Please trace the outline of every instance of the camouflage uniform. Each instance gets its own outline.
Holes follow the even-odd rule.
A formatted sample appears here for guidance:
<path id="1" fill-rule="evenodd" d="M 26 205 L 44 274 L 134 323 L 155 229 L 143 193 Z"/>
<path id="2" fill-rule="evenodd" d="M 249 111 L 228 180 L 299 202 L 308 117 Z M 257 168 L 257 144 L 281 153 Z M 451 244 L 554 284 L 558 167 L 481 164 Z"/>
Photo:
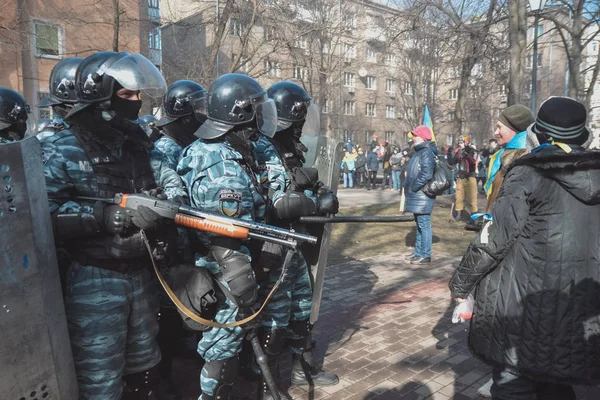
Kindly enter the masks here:
<path id="1" fill-rule="evenodd" d="M 53 117 L 52 124 L 47 127 L 36 135 L 37 139 L 41 141 L 46 137 L 52 136 L 56 133 L 65 129 L 68 129 L 68 125 L 62 118 L 58 117 Z"/>
<path id="2" fill-rule="evenodd" d="M 156 286 L 149 270 L 150 262 L 147 255 L 141 254 L 136 258 L 128 259 L 102 258 L 103 266 L 90 255 L 84 263 L 77 249 L 96 245 L 103 250 L 101 244 L 113 238 L 106 233 L 65 242 L 64 246 L 73 255 L 78 254 L 70 265 L 66 275 L 65 305 L 80 391 L 80 397 L 87 399 L 120 399 L 123 391 L 122 376 L 149 370 L 160 361 L 160 353 L 156 341 L 158 326 L 156 319 L 158 304 L 156 297 Z M 148 171 L 152 174 L 146 180 L 162 187 L 169 198 L 186 195 L 181 180 L 174 170 L 169 169 L 163 155 L 149 146 L 144 147 L 146 136 L 142 131 L 118 144 L 110 146 L 97 142 L 93 135 L 82 136 L 81 130 L 76 134 L 73 127 L 42 139 L 42 154 L 47 188 L 50 199 L 50 212 L 54 214 L 94 213 L 95 202 L 73 199 L 72 196 L 106 197 L 112 194 L 95 170 L 109 159 L 119 165 L 143 152 L 149 161 Z M 91 142 L 103 149 L 102 157 L 95 156 L 83 145 Z M 138 189 L 136 177 L 130 181 L 128 190 L 134 191 Z"/>
<path id="3" fill-rule="evenodd" d="M 265 214 L 265 204 L 255 172 L 246 166 L 241 155 L 226 142 L 214 142 L 208 143 L 197 140 L 185 150 L 177 169 L 177 171 L 183 178 L 188 190 L 191 206 L 206 211 L 247 220 L 262 222 Z M 206 331 L 198 344 L 198 353 L 206 362 L 236 358 L 241 350 L 245 331 L 240 327 L 232 328 L 212 328 Z M 233 323 L 239 318 L 239 307 L 230 300 L 222 297 L 219 302 L 214 320 L 219 323 Z M 209 256 L 196 256 L 196 267 L 207 268 L 215 277 L 221 275 L 221 267 L 210 252 Z M 201 374 L 201 386 L 202 392 L 212 396 L 218 383 L 215 379 L 209 378 L 205 365 Z M 211 234 L 200 233 L 199 238 L 207 247 L 211 247 Z M 248 247 L 242 246 L 238 251 L 250 259 Z M 225 280 L 219 279 L 220 283 L 227 287 Z"/>
<path id="4" fill-rule="evenodd" d="M 287 277 L 281 284 L 279 288 L 263 311 L 261 322 L 264 327 L 270 329 L 288 328 L 290 321 L 304 321 L 309 318 L 312 306 L 312 289 L 308 266 L 301 252 L 296 252 L 290 263 Z M 283 195 L 289 187 L 291 182 L 280 156 L 275 147 L 268 138 L 262 136 L 255 145 L 255 150 L 260 172 L 261 183 L 269 190 L 269 196 L 273 203 Z M 263 302 L 278 279 L 282 268 L 272 269 L 268 275 L 267 281 L 262 284 L 260 290 L 260 298 Z M 301 344 L 300 337 L 291 329 L 286 329 L 286 337 L 294 353 L 301 355 L 305 347 Z M 306 190 L 305 195 L 316 202 L 313 192 Z M 285 251 L 281 249 L 281 254 Z"/>
<path id="5" fill-rule="evenodd" d="M 176 170 L 179 161 L 183 153 L 184 148 L 171 138 L 167 136 L 163 136 L 155 142 L 155 146 L 160 152 L 164 154 L 167 160 L 169 168 Z"/>

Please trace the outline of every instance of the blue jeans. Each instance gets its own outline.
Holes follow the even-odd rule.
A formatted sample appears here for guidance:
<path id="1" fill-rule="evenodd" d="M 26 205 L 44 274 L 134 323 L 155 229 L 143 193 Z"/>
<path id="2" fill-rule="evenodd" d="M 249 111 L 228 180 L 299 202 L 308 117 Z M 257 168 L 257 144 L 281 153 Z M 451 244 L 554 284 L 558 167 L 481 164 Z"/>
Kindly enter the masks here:
<path id="1" fill-rule="evenodd" d="M 402 186 L 402 181 L 401 177 L 402 171 L 400 170 L 392 170 L 392 174 L 393 188 L 395 190 L 400 190 L 400 189 Z"/>
<path id="2" fill-rule="evenodd" d="M 344 173 L 343 176 L 343 187 L 345 188 L 350 187 L 348 188 L 353 188 L 353 170 L 352 172 Z"/>
<path id="3" fill-rule="evenodd" d="M 495 368 L 493 372 L 493 384 L 491 390 L 492 400 L 533 400 L 534 398 L 538 400 L 575 400 L 576 397 L 573 386 L 548 382 L 539 382 L 523 376 L 517 375 L 499 368 Z"/>
<path id="4" fill-rule="evenodd" d="M 414 214 L 417 228 L 415 250 L 415 255 L 426 258 L 430 258 L 431 256 L 432 239 L 431 218 L 429 214 Z"/>

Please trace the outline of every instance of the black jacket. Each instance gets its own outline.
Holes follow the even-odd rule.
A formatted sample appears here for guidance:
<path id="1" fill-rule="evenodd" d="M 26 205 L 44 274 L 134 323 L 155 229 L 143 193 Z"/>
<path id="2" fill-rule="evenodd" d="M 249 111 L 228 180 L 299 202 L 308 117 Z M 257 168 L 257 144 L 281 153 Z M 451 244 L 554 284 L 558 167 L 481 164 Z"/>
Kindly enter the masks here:
<path id="1" fill-rule="evenodd" d="M 437 153 L 437 148 L 434 141 L 426 141 L 415 146 L 415 151 L 406 168 L 405 191 L 406 200 L 405 207 L 405 211 L 417 214 L 431 214 L 435 202 L 435 198 L 430 198 L 421 191 L 421 188 L 432 179 L 435 169 L 435 160 Z"/>
<path id="2" fill-rule="evenodd" d="M 549 146 L 516 160 L 510 167 L 493 210 L 493 223 L 488 227 L 489 243 L 485 244 L 485 227 L 472 242 L 449 284 L 453 297 L 464 298 L 473 291 L 476 300 L 468 343 L 474 354 L 489 364 L 505 367 L 517 373 L 541 380 L 574 384 L 600 382 L 600 153 L 576 149 L 568 155 L 555 146 Z"/>

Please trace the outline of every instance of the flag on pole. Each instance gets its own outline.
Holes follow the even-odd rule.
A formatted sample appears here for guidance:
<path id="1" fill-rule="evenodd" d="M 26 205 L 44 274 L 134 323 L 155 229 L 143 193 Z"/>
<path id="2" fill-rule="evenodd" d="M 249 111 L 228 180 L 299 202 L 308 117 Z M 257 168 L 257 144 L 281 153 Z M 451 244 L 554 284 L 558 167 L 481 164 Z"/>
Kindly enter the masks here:
<path id="1" fill-rule="evenodd" d="M 423 125 L 428 127 L 431 131 L 432 135 L 432 142 L 436 142 L 435 134 L 434 133 L 433 124 L 428 107 L 429 106 L 425 105 L 424 116 Z"/>

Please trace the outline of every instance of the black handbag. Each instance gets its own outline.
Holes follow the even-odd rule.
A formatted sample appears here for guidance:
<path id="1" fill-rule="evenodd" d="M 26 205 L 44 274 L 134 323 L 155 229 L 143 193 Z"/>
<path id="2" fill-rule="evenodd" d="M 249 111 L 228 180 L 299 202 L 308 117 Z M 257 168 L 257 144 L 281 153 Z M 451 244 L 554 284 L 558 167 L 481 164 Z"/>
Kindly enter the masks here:
<path id="1" fill-rule="evenodd" d="M 435 166 L 434 173 L 432 179 L 423 186 L 421 190 L 425 193 L 428 197 L 433 198 L 439 195 L 443 194 L 443 192 L 450 188 L 452 183 L 449 178 L 451 174 L 446 162 L 440 161 L 436 155 L 435 160 Z"/>

